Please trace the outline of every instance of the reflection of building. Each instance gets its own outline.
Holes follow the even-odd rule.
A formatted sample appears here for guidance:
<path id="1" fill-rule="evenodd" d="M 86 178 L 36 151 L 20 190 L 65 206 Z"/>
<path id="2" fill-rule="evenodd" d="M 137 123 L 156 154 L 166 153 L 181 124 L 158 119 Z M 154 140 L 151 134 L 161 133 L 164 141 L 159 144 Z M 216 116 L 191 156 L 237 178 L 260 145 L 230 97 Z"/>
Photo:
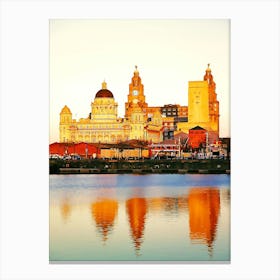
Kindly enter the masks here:
<path id="1" fill-rule="evenodd" d="M 60 206 L 62 216 L 65 221 L 69 218 L 71 211 L 71 205 L 68 201 L 64 201 Z"/>
<path id="2" fill-rule="evenodd" d="M 106 241 L 108 237 L 109 232 L 111 232 L 113 228 L 114 224 L 114 221 L 117 215 L 118 209 L 118 203 L 116 200 L 108 199 L 104 199 L 91 204 L 91 210 L 92 216 L 95 222 L 97 227 L 101 232 L 103 236 L 103 241 Z"/>
<path id="3" fill-rule="evenodd" d="M 213 141 L 219 137 L 219 102 L 217 99 L 216 86 L 208 64 L 203 81 L 193 81 L 189 82 L 188 95 L 188 106 L 182 106 L 178 104 L 171 104 L 155 107 L 148 106 L 144 92 L 144 87 L 136 65 L 136 67 L 129 85 L 129 91 L 125 105 L 125 118 L 118 118 L 118 106 L 111 91 L 107 89 L 107 84 L 103 81 L 102 88 L 96 94 L 94 100 L 91 104 L 91 110 L 86 118 L 82 118 L 78 121 L 72 118 L 71 110 L 65 105 L 60 112 L 60 142 L 116 143 L 133 139 L 149 141 L 155 143 L 161 142 L 166 139 L 173 139 L 176 134 L 181 132 L 188 133 L 190 129 L 199 126 L 213 135 Z"/>
<path id="4" fill-rule="evenodd" d="M 174 213 L 179 213 L 179 211 L 183 211 L 187 210 L 187 206 L 186 197 L 184 196 L 181 196 L 177 197 L 157 197 L 149 198 L 148 201 L 149 206 L 149 210 L 154 211 L 162 211 Z"/>
<path id="5" fill-rule="evenodd" d="M 145 224 L 145 220 L 147 211 L 147 204 L 146 199 L 142 198 L 133 198 L 126 201 L 126 208 L 131 231 L 131 233 L 136 251 L 138 252 L 140 249 L 143 238 Z"/>
<path id="6" fill-rule="evenodd" d="M 189 218 L 190 232 L 190 238 L 193 240 L 199 240 L 207 244 L 210 251 L 212 248 L 212 244 L 215 238 L 216 230 L 220 209 L 220 194 L 218 189 L 204 187 L 206 188 L 194 188 L 190 190 L 188 197 Z"/>
<path id="7" fill-rule="evenodd" d="M 149 210 L 154 211 L 162 211 L 160 210 L 164 209 L 165 204 L 164 197 L 152 197 L 154 198 L 149 198 L 148 202 L 149 206 Z"/>

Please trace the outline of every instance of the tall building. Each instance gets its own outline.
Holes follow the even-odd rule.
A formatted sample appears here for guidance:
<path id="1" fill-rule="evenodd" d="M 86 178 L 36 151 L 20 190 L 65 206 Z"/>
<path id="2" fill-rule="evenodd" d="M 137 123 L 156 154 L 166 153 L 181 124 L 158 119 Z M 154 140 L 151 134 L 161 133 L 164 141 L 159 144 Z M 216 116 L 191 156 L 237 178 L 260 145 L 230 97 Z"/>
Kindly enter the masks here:
<path id="1" fill-rule="evenodd" d="M 82 118 L 78 121 L 72 118 L 72 114 L 70 108 L 65 105 L 60 112 L 60 142 L 69 143 L 77 143 L 81 142 L 92 143 L 117 143 L 133 139 L 146 141 L 157 143 L 167 139 L 175 139 L 177 134 L 184 133 L 189 134 L 189 130 L 198 126 L 205 130 L 208 134 L 207 138 L 210 142 L 219 139 L 219 101 L 217 100 L 216 87 L 209 63 L 202 81 L 190 81 L 188 85 L 188 106 L 176 104 L 170 104 L 157 107 L 148 106 L 144 92 L 144 86 L 136 65 L 129 86 L 129 90 L 125 104 L 125 114 L 124 118 L 118 117 L 118 104 L 115 100 L 112 92 L 108 90 L 105 80 L 102 84 L 102 87 L 96 94 L 91 106 L 91 111 L 86 118 Z"/>
<path id="2" fill-rule="evenodd" d="M 187 133 L 191 129 L 198 126 L 204 129 L 211 134 L 213 138 L 212 141 L 219 139 L 219 102 L 217 99 L 216 89 L 216 85 L 212 77 L 211 71 L 209 63 L 204 77 L 203 81 L 190 81 L 188 89 L 188 122 L 177 122 L 177 131 L 182 131 Z"/>
<path id="3" fill-rule="evenodd" d="M 126 103 L 125 104 L 125 118 L 129 118 L 131 117 L 131 113 L 135 110 L 136 107 L 139 107 L 145 115 L 146 117 L 148 104 L 145 101 L 144 88 L 144 84 L 143 86 L 142 82 L 136 65 L 135 68 L 134 74 L 129 85 L 129 90 L 128 99 Z"/>

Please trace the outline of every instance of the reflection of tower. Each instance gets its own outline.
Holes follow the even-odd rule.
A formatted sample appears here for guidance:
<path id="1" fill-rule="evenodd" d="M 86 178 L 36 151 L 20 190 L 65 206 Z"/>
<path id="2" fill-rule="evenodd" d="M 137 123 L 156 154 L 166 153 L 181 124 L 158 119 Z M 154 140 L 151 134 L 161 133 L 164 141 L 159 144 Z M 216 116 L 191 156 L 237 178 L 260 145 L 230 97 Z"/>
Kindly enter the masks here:
<path id="1" fill-rule="evenodd" d="M 140 253 L 139 252 L 143 238 L 145 223 L 145 218 L 147 211 L 147 203 L 145 199 L 143 198 L 133 198 L 126 201 L 126 208 L 128 216 L 130 226 L 131 230 L 131 234 L 134 242 L 135 250 L 136 248 L 136 253 Z"/>
<path id="2" fill-rule="evenodd" d="M 103 241 L 106 241 L 108 238 L 108 233 L 112 231 L 114 223 L 114 221 L 118 211 L 118 203 L 116 200 L 108 199 L 104 199 L 91 204 L 91 210 L 92 216 L 95 222 L 98 229 L 102 233 L 103 237 Z"/>
<path id="3" fill-rule="evenodd" d="M 61 205 L 60 207 L 62 216 L 65 221 L 69 218 L 71 211 L 71 206 L 69 202 L 68 201 L 64 201 Z"/>
<path id="4" fill-rule="evenodd" d="M 212 254 L 212 245 L 215 238 L 216 230 L 220 208 L 220 194 L 218 189 L 214 188 L 194 188 L 190 190 L 188 197 L 189 218 L 190 232 L 190 238 L 193 240 L 202 240 L 203 243 L 206 243 L 209 249 L 209 253 Z"/>

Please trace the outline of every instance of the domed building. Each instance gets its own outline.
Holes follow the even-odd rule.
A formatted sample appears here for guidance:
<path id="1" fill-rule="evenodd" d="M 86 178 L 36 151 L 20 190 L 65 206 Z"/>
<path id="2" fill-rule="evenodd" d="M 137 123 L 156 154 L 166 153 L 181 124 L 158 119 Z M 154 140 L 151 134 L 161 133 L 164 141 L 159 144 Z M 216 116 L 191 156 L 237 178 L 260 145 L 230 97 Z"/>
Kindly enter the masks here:
<path id="1" fill-rule="evenodd" d="M 125 123 L 124 119 L 118 117 L 118 104 L 115 100 L 112 92 L 108 90 L 105 80 L 102 84 L 102 88 L 96 93 L 94 100 L 91 104 L 91 112 L 87 118 L 81 118 L 78 122 L 72 118 L 72 114 L 69 108 L 66 106 L 61 110 L 60 117 L 60 142 L 73 142 L 102 143 L 115 143 L 129 139 L 129 125 Z"/>
<path id="2" fill-rule="evenodd" d="M 115 102 L 112 92 L 107 89 L 107 85 L 105 81 L 102 84 L 102 89 L 97 92 L 95 96 L 94 102 L 91 103 L 91 110 L 90 119 L 94 122 L 98 123 L 111 122 L 115 122 L 117 119 L 117 112 L 118 106 L 117 102 Z"/>

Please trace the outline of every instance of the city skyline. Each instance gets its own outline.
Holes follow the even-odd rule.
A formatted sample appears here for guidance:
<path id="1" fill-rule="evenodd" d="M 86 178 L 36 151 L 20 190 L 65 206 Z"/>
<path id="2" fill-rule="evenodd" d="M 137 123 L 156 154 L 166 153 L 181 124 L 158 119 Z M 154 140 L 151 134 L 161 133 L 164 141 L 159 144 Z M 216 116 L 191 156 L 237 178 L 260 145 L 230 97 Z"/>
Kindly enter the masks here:
<path id="1" fill-rule="evenodd" d="M 59 142 L 59 114 L 64 105 L 68 106 L 76 120 L 87 117 L 90 111 L 90 105 L 93 101 L 96 93 L 101 87 L 101 83 L 105 80 L 108 88 L 113 94 L 118 106 L 118 117 L 124 117 L 124 107 L 129 91 L 129 86 L 136 64 L 144 85 L 144 92 L 148 106 L 163 106 L 167 104 L 179 104 L 183 106 L 188 106 L 188 81 L 202 81 L 209 62 L 216 85 L 217 97 L 220 103 L 220 137 L 230 137 L 229 95 L 230 91 L 229 87 L 230 81 L 229 75 L 230 47 L 229 32 L 230 24 L 229 20 L 220 20 L 50 20 L 50 143 Z"/>

